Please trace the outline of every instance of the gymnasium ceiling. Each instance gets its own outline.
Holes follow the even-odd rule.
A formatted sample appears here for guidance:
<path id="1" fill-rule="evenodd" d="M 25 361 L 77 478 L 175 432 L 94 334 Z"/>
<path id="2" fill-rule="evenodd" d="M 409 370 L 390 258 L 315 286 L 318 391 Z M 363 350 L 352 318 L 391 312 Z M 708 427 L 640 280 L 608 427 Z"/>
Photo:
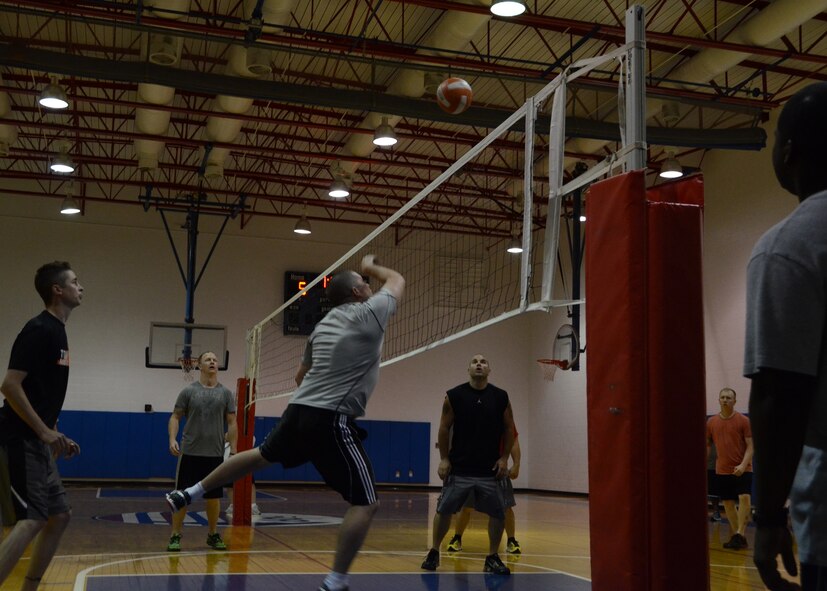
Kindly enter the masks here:
<path id="1" fill-rule="evenodd" d="M 72 192 L 86 210 L 103 201 L 135 208 L 160 205 L 185 209 L 197 201 L 206 212 L 242 206 L 241 227 L 257 218 L 311 219 L 375 225 L 385 219 L 574 60 L 606 53 L 624 42 L 624 0 L 527 0 L 528 12 L 513 18 L 491 16 L 488 0 L 65 0 L 0 1 L 0 193 L 55 201 Z M 686 166 L 701 167 L 708 149 L 761 149 L 767 138 L 758 125 L 802 84 L 827 79 L 827 0 L 641 0 L 646 10 L 649 167 L 657 171 L 669 148 Z M 438 197 L 416 211 L 417 224 L 442 230 L 508 236 L 519 216 L 520 134 L 504 137 Z M 567 167 L 597 162 L 616 147 L 618 68 L 612 64 L 579 80 L 568 95 Z M 461 76 L 473 86 L 474 106 L 460 116 L 443 113 L 434 102 L 434 83 L 448 76 Z M 52 76 L 66 89 L 71 105 L 62 112 L 39 107 L 36 98 Z M 370 141 L 384 114 L 400 139 L 393 148 L 375 148 Z M 52 174 L 47 167 L 63 145 L 78 167 L 72 175 Z M 335 201 L 326 194 L 335 175 L 342 175 L 352 188 L 350 198 Z M 542 225 L 543 204 L 538 204 L 535 220 Z M 537 191 L 546 191 L 538 169 Z M 537 142 L 545 146 L 549 137 L 538 133 Z"/>

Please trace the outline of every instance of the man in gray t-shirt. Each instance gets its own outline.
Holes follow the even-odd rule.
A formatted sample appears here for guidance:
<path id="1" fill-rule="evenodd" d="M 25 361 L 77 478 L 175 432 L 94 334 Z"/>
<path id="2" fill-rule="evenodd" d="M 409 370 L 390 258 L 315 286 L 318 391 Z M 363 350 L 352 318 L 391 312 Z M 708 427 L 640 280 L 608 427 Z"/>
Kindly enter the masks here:
<path id="1" fill-rule="evenodd" d="M 749 261 L 747 275 L 747 321 L 744 374 L 751 379 L 750 415 L 754 445 L 756 528 L 754 561 L 765 584 L 771 591 L 800 589 L 798 585 L 782 578 L 777 567 L 777 556 L 781 554 L 786 570 L 794 576 L 797 572 L 785 505 L 788 495 L 799 550 L 802 588 L 806 591 L 827 590 L 827 340 L 824 333 L 827 316 L 827 174 L 827 83 L 817 83 L 798 92 L 786 103 L 778 121 L 773 157 L 774 170 L 781 186 L 797 196 L 801 202 L 791 215 L 770 230 L 757 242 Z"/>
<path id="2" fill-rule="evenodd" d="M 377 381 L 384 331 L 404 291 L 405 280 L 398 272 L 378 264 L 373 254 L 362 258 L 361 272 L 382 282 L 382 288 L 375 294 L 361 276 L 352 270 L 335 274 L 327 289 L 327 296 L 335 306 L 317 325 L 310 337 L 295 379 L 299 387 L 276 427 L 270 432 L 262 446 L 241 453 L 227 461 L 194 486 L 166 494 L 168 504 L 175 509 L 182 508 L 212 489 L 276 462 L 290 468 L 310 461 L 329 485 L 351 505 L 345 515 L 340 531 L 332 570 L 321 585 L 320 591 L 342 591 L 348 588 L 348 570 L 366 535 L 378 506 L 373 472 L 354 419 L 362 415 Z"/>
<path id="3" fill-rule="evenodd" d="M 231 455 L 235 454 L 237 441 L 236 400 L 232 392 L 217 381 L 218 359 L 214 352 L 204 352 L 198 359 L 200 378 L 182 390 L 177 397 L 173 412 L 168 423 L 169 447 L 170 453 L 179 458 L 176 474 L 176 488 L 185 488 L 196 483 L 224 461 L 225 424 Z M 206 544 L 214 549 L 223 550 L 227 547 L 216 530 L 220 511 L 220 500 L 224 494 L 221 486 L 205 494 L 209 530 Z M 180 551 L 182 526 L 187 513 L 186 508 L 172 512 L 172 533 L 167 551 Z M 177 441 L 180 422 L 182 418 L 186 419 L 180 446 Z"/>

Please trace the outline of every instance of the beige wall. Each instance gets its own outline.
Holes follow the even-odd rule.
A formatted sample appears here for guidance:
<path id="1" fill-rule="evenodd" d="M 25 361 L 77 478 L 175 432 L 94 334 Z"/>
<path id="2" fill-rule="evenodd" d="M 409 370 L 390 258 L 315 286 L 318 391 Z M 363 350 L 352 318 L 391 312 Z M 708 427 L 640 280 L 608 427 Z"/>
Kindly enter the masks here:
<path id="1" fill-rule="evenodd" d="M 74 312 L 68 327 L 73 365 L 65 408 L 139 412 L 149 403 L 159 412 L 169 412 L 182 383 L 179 371 L 144 369 L 143 362 L 150 321 L 183 321 L 184 288 L 159 215 L 136 208 L 91 204 L 84 217 L 67 218 L 57 213 L 59 201 L 4 196 L 0 180 L 0 250 L 3 262 L 3 288 L 0 292 L 0 360 L 6 364 L 11 343 L 24 322 L 42 309 L 31 282 L 36 266 L 57 258 L 71 261 L 87 291 L 84 305 Z M 550 314 L 533 313 L 499 324 L 457 342 L 385 368 L 367 413 L 370 419 L 428 421 L 432 423 L 431 483 L 437 485 L 436 433 L 444 391 L 466 379 L 466 366 L 473 353 L 485 353 L 492 363 L 492 382 L 510 391 L 524 456 L 523 469 L 516 486 L 581 493 L 588 491 L 585 386 L 585 357 L 580 372 L 558 372 L 555 382 L 545 382 L 535 359 L 551 355 L 553 335 L 566 318 L 562 309 Z M 726 384 L 739 391 L 739 409 L 746 410 L 748 383 L 740 376 L 744 327 L 744 271 L 749 252 L 760 234 L 794 208 L 796 201 L 776 186 L 767 149 L 759 153 L 711 152 L 701 164 L 706 178 L 704 302 L 706 314 L 707 406 L 711 413 L 717 408 L 717 391 Z M 304 240 L 292 234 L 293 220 L 253 219 L 243 231 L 237 219 L 228 225 L 196 294 L 195 317 L 198 323 L 227 325 L 232 363 L 222 378 L 229 387 L 243 374 L 245 330 L 282 303 L 282 277 L 285 270 L 323 270 L 368 231 L 367 227 L 344 227 L 313 221 L 314 235 Z M 203 218 L 198 248 L 202 261 L 216 235 L 219 219 Z M 185 244 L 182 214 L 169 215 L 180 252 Z M 264 402 L 257 411 L 265 416 L 281 414 L 285 401 Z"/>

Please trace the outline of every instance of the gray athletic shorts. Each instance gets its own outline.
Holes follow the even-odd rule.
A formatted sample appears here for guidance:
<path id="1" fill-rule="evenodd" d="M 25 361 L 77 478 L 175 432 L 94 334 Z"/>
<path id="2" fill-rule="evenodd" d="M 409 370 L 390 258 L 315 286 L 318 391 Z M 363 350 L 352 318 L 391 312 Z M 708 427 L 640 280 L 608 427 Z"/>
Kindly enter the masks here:
<path id="1" fill-rule="evenodd" d="M 504 478 L 501 482 L 503 487 L 503 491 L 505 506 L 506 508 L 510 508 L 516 505 L 514 494 L 513 486 L 510 478 Z M 475 505 L 475 496 L 472 491 L 468 496 L 462 508 L 473 509 Z"/>
<path id="2" fill-rule="evenodd" d="M 32 520 L 47 521 L 51 516 L 70 512 L 65 491 L 50 449 L 46 444 L 36 438 L 9 443 L 0 447 L 0 505 L 4 525 L 11 526 L 19 520 Z"/>
<path id="3" fill-rule="evenodd" d="M 487 514 L 492 517 L 502 519 L 504 518 L 506 505 L 504 481 L 509 479 L 498 480 L 492 477 L 469 477 L 450 474 L 444 482 L 437 504 L 437 512 L 441 514 L 451 514 L 459 512 L 465 504 L 469 496 L 473 495 L 473 505 L 476 510 Z"/>

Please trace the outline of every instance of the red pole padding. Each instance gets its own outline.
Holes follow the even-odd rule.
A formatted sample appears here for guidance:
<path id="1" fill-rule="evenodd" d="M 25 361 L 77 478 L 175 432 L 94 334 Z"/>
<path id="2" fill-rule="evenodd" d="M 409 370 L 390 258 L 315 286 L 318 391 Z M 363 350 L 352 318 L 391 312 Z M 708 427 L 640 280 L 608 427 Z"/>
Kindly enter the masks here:
<path id="1" fill-rule="evenodd" d="M 255 411 L 254 404 L 247 406 L 249 400 L 253 399 L 254 393 L 254 385 L 247 378 L 239 378 L 237 382 L 237 417 L 238 429 L 237 452 L 244 451 L 252 448 L 253 444 Z M 233 483 L 233 525 L 242 525 L 249 526 L 252 522 L 251 505 L 252 501 L 252 475 L 248 474 Z"/>
<path id="2" fill-rule="evenodd" d="M 586 270 L 587 397 L 592 588 L 596 591 L 695 591 L 708 588 L 704 439 L 705 393 L 701 283 L 702 185 L 692 178 L 682 190 L 676 182 L 647 198 L 644 172 L 634 172 L 593 184 L 587 195 Z"/>

